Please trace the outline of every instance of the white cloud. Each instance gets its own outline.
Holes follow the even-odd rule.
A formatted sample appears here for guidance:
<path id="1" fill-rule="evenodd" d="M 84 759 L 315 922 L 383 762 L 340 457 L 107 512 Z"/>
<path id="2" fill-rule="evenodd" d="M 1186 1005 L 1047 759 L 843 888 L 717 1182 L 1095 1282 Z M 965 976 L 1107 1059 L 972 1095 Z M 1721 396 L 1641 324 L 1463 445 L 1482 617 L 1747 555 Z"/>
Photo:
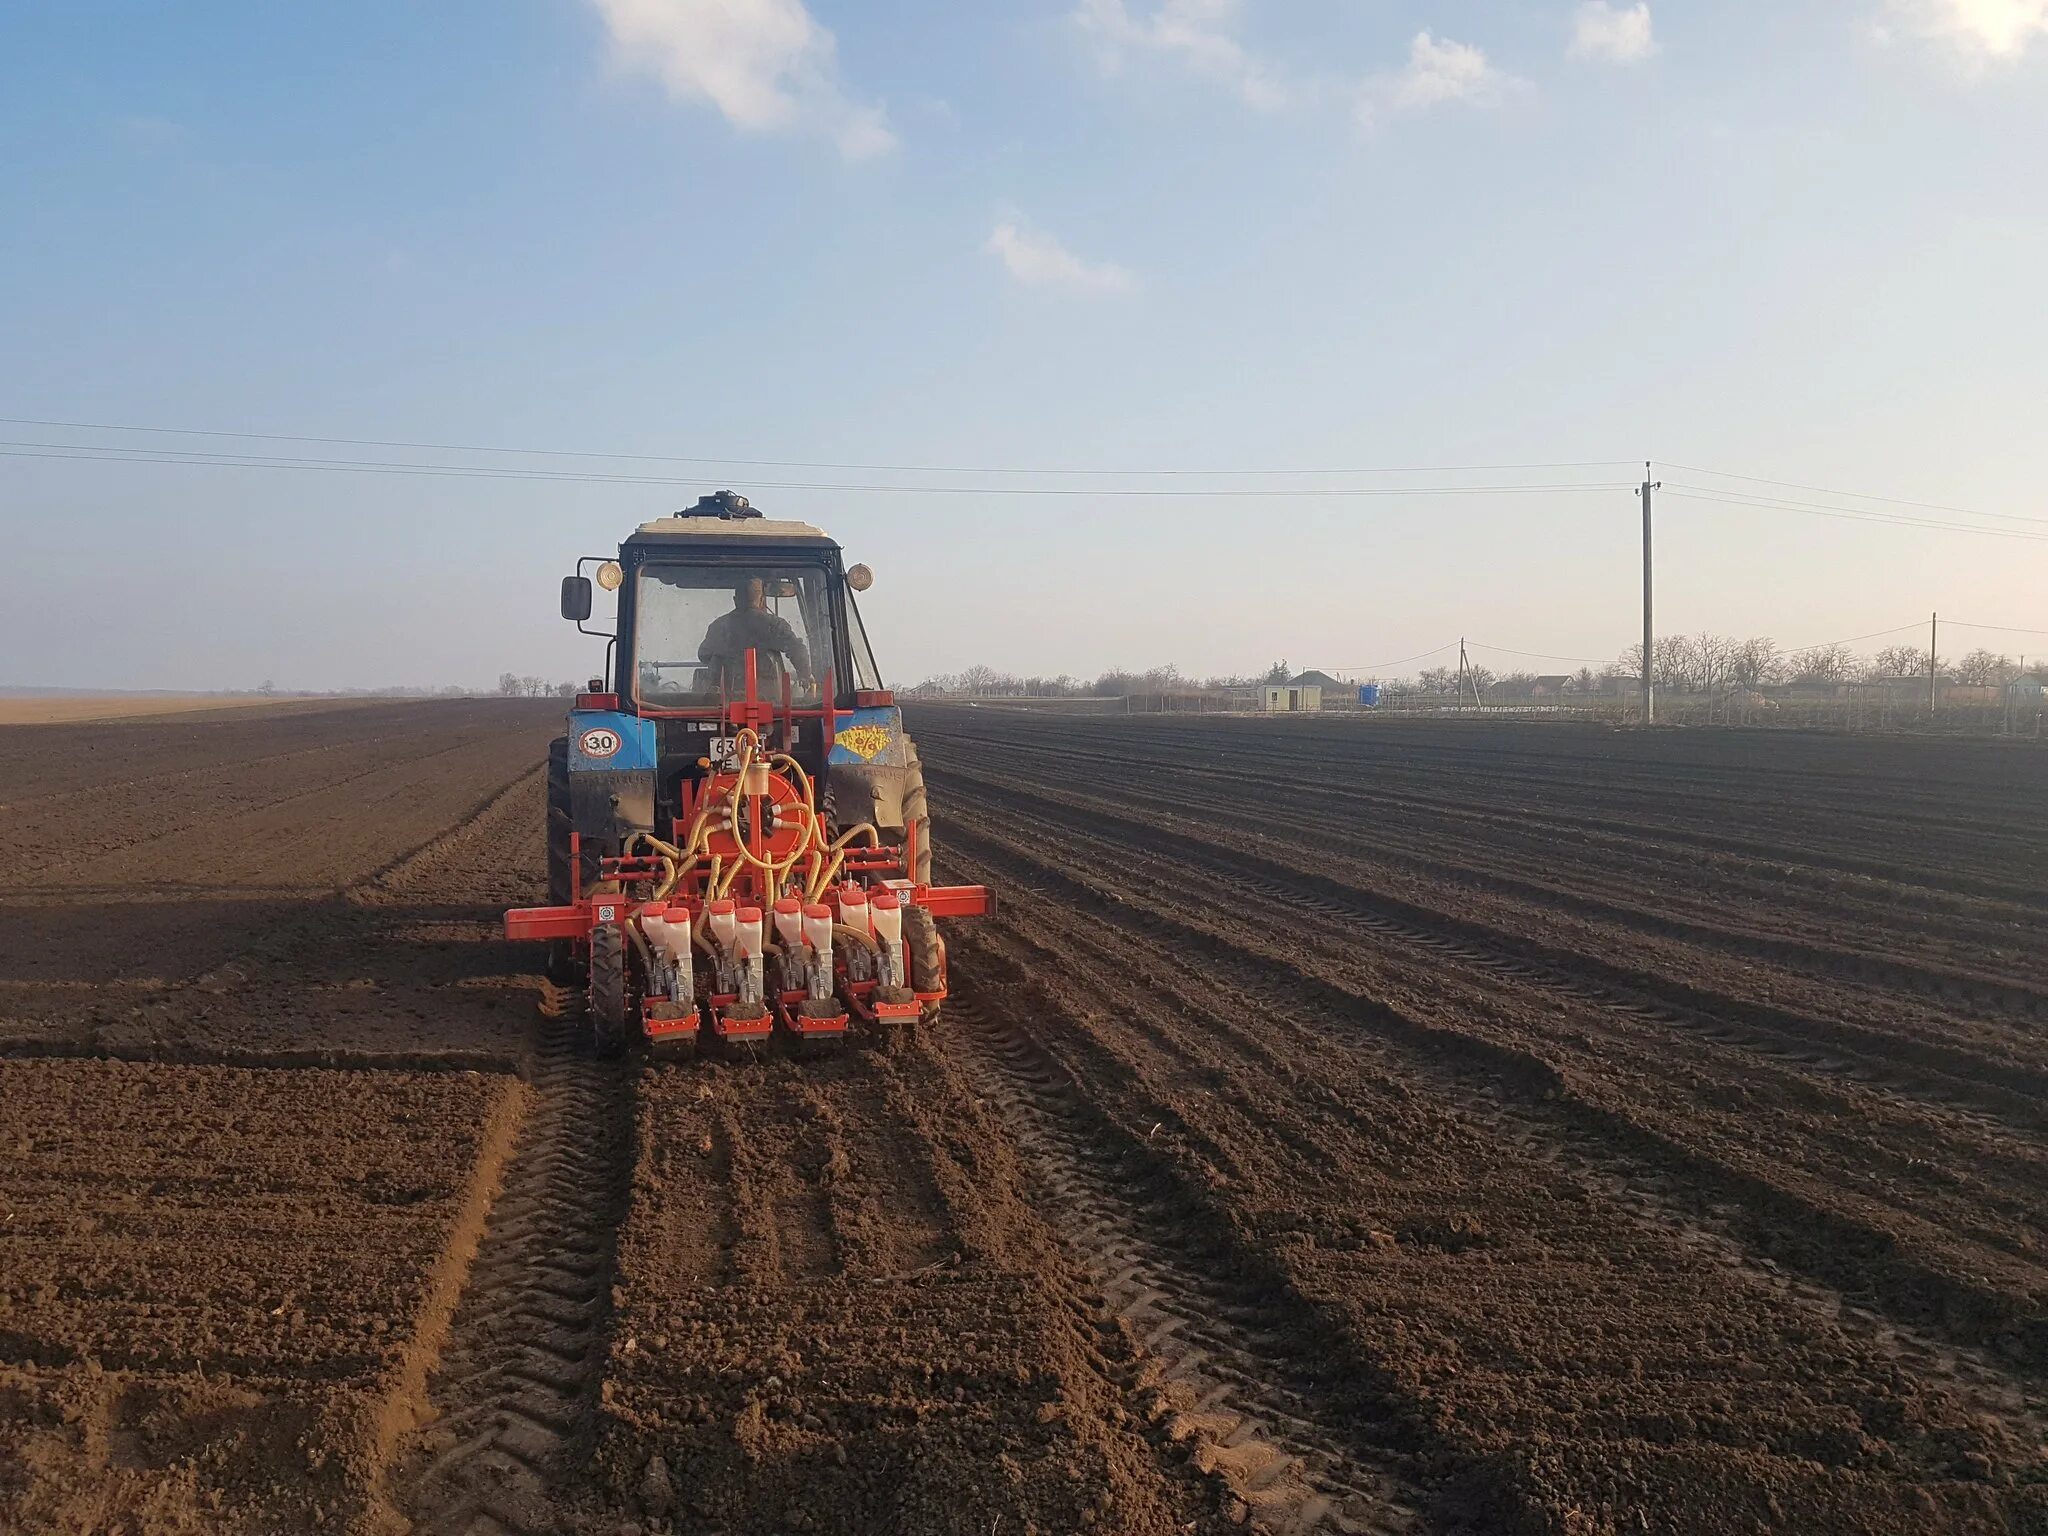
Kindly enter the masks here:
<path id="1" fill-rule="evenodd" d="M 1613 5 L 1606 0 L 1585 0 L 1574 14 L 1573 37 L 1569 50 L 1570 56 L 1620 64 L 1635 63 L 1655 52 L 1650 6 L 1645 0 L 1624 8 Z"/>
<path id="2" fill-rule="evenodd" d="M 1908 32 L 1947 44 L 1974 61 L 2015 60 L 2038 38 L 2048 38 L 2048 0 L 1890 0 L 1887 10 Z M 1890 40 L 1891 28 L 1880 26 L 1875 34 L 1882 40 Z"/>
<path id="3" fill-rule="evenodd" d="M 1480 48 L 1448 40 L 1439 40 L 1426 30 L 1414 37 L 1407 65 L 1398 73 L 1376 76 L 1366 82 L 1357 100 L 1359 122 L 1369 127 L 1382 116 L 1423 109 L 1447 102 L 1489 104 L 1525 87 L 1525 83 L 1493 66 Z"/>
<path id="4" fill-rule="evenodd" d="M 1275 110 L 1287 103 L 1292 93 L 1278 71 L 1249 52 L 1233 34 L 1240 7 L 1237 0 L 1161 0 L 1156 10 L 1145 16 L 1134 15 L 1127 0 L 1079 0 L 1070 20 L 1094 41 L 1102 67 L 1113 74 L 1122 68 L 1131 54 L 1151 55 L 1172 60 L 1190 72 L 1224 87 L 1246 104 L 1262 110 Z"/>
<path id="5" fill-rule="evenodd" d="M 590 0 L 605 20 L 617 57 L 625 66 L 657 76 L 675 97 L 712 104 L 738 129 L 753 132 L 816 132 L 832 139 L 847 159 L 864 159 L 895 147 L 881 107 L 861 105 L 846 98 L 838 78 L 835 36 L 814 19 L 801 0 Z"/>
<path id="6" fill-rule="evenodd" d="M 1053 288 L 1079 293 L 1100 294 L 1127 292 L 1136 286 L 1135 278 L 1127 269 L 1112 263 L 1089 263 L 1077 257 L 1052 236 L 1029 228 L 1014 219 L 998 222 L 986 242 L 985 250 L 999 258 L 1013 278 L 1026 286 Z"/>

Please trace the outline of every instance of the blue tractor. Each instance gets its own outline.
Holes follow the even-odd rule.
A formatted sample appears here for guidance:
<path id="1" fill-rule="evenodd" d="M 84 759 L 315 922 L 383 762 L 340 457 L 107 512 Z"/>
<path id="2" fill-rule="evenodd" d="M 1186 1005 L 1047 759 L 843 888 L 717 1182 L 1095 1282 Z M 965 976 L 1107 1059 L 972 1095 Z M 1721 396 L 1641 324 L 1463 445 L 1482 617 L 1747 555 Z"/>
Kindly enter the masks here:
<path id="1" fill-rule="evenodd" d="M 723 491 L 674 516 L 641 525 L 612 557 L 586 556 L 561 586 L 562 617 L 608 639 L 606 675 L 580 694 L 549 756 L 547 821 L 549 904 L 506 913 L 508 938 L 548 942 L 553 979 L 585 988 L 591 1046 L 610 1055 L 639 1040 L 660 1057 L 689 1056 L 703 1045 L 731 1051 L 835 1046 L 853 1030 L 883 1031 L 936 1020 L 947 990 L 946 950 L 935 919 L 990 912 L 994 897 L 981 886 L 934 886 L 930 813 L 917 749 L 877 668 L 853 597 L 873 581 L 866 566 L 843 567 L 841 546 L 811 525 L 765 518 L 743 498 Z M 618 594 L 615 631 L 592 630 L 593 585 Z"/>

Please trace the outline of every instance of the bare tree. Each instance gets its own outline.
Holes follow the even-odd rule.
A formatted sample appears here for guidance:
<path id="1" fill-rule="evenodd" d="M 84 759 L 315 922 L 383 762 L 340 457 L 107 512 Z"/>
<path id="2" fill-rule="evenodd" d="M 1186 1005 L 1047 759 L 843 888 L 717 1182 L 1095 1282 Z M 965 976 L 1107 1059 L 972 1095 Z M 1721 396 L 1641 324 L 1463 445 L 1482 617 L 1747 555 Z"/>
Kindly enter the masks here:
<path id="1" fill-rule="evenodd" d="M 1791 680 L 1797 683 L 1820 684 L 1838 684 L 1849 681 L 1861 668 L 1859 657 L 1845 645 L 1837 643 L 1813 648 L 1793 654 L 1789 663 Z"/>
<path id="2" fill-rule="evenodd" d="M 1952 676 L 1960 683 L 1976 686 L 1981 686 L 2004 683 L 2014 676 L 2017 670 L 2010 657 L 1981 648 L 1967 654 L 1952 665 Z"/>
<path id="3" fill-rule="evenodd" d="M 509 696 L 516 696 L 522 692 L 523 685 L 521 679 L 516 675 L 508 671 L 501 674 L 497 686 L 497 691 L 501 694 Z"/>
<path id="4" fill-rule="evenodd" d="M 1776 641 L 1768 637 L 1753 637 L 1736 644 L 1729 664 L 1728 675 L 1730 681 L 1751 688 L 1779 681 L 1785 669 L 1786 662 Z"/>
<path id="5" fill-rule="evenodd" d="M 1449 694 L 1455 690 L 1458 680 L 1457 669 L 1445 665 L 1422 670 L 1417 678 L 1422 691 L 1437 694 Z"/>
<path id="6" fill-rule="evenodd" d="M 1691 638 L 1690 650 L 1699 690 L 1710 693 L 1730 682 L 1739 643 L 1726 636 L 1702 631 Z"/>
<path id="7" fill-rule="evenodd" d="M 1924 676 L 1928 673 L 1928 653 L 1911 644 L 1896 644 L 1881 648 L 1872 659 L 1874 676 L 1889 678 Z"/>
<path id="8" fill-rule="evenodd" d="M 1692 637 L 1680 635 L 1660 637 L 1656 642 L 1652 671 L 1656 687 L 1667 692 L 1686 693 L 1698 691 L 1701 686 L 1702 662 Z"/>

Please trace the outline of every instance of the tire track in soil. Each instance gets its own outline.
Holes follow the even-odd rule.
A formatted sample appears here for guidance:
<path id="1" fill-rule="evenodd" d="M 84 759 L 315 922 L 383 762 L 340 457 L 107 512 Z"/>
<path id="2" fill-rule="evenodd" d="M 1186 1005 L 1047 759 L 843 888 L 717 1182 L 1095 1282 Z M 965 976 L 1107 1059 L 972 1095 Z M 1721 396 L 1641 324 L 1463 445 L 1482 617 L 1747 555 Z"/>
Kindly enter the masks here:
<path id="1" fill-rule="evenodd" d="M 1201 1444 L 1198 1464 L 1225 1477 L 1259 1528 L 1290 1536 L 1329 1531 L 1344 1536 L 1395 1536 L 1423 1529 L 1419 1498 L 1393 1455 L 1364 1453 L 1350 1433 L 1285 1383 L 1289 1373 L 1273 1356 L 1257 1305 L 1175 1251 L 1176 1218 L 1136 1204 L 1120 1150 L 1089 1134 L 1086 1101 L 1065 1071 L 1031 1044 L 1028 1032 L 964 987 L 948 1002 L 941 1049 L 952 1052 L 965 1077 L 995 1108 L 1050 1198 L 1043 1210 L 1110 1312 L 1127 1324 L 1138 1347 L 1161 1365 L 1158 1385 L 1176 1387 L 1192 1402 L 1174 1411 L 1160 1397 L 1155 1412 L 1170 1413 L 1169 1435 Z"/>
<path id="2" fill-rule="evenodd" d="M 1401 849 L 1417 857 L 1440 860 L 1443 839 L 1477 828 L 1484 842 L 1453 836 L 1462 847 L 1484 847 L 1490 858 L 1481 874 L 1495 870 L 1504 855 L 1548 881 L 1561 873 L 1547 856 L 1560 838 L 1601 854 L 1591 867 L 1628 879 L 1637 863 L 1661 868 L 1691 859 L 1687 873 L 1703 870 L 1744 890 L 1759 882 L 1772 897 L 1792 892 L 1799 903 L 1830 904 L 1811 916 L 1838 925 L 1845 912 L 1890 917 L 1902 902 L 1964 934 L 1980 937 L 1987 912 L 2009 920 L 2030 920 L 2048 909 L 2048 894 L 2036 888 L 1974 882 L 1954 889 L 1923 886 L 1909 872 L 1872 860 L 1849 867 L 1808 861 L 1808 853 L 1756 840 L 1709 836 L 1675 824 L 1625 821 L 1612 814 L 1564 814 L 1516 802 L 1512 810 L 1489 808 L 1487 795 L 1499 793 L 1496 779 L 1476 776 L 1465 795 L 1407 793 L 1377 778 L 1368 785 L 1331 780 L 1314 786 L 1314 802 L 1355 825 L 1372 827 L 1377 850 L 1382 832 L 1405 835 Z M 1230 808 L 1242 810 L 1247 787 L 1300 794 L 1300 758 L 1233 750 L 1229 767 L 1216 767 L 1218 757 L 1154 740 L 1151 755 L 1062 750 L 1010 738 L 1003 745 L 1012 771 L 1050 773 L 1070 780 L 1082 764 L 1100 765 L 1126 785 L 1142 774 L 1170 773 L 1178 783 L 1200 782 L 1237 796 Z M 1879 894 L 1868 888 L 1875 882 L 1890 887 Z"/>
<path id="3" fill-rule="evenodd" d="M 547 1022 L 536 1041 L 530 1079 L 535 1102 L 485 1230 L 445 1348 L 427 1390 L 435 1420 L 421 1433 L 393 1480 L 401 1488 L 396 1500 L 429 1536 L 545 1536 L 559 1528 L 552 1493 L 589 1450 L 610 1322 L 615 1229 L 624 1209 L 631 1163 L 629 1085 L 620 1068 L 579 1054 L 575 1017 Z"/>
<path id="4" fill-rule="evenodd" d="M 1194 915 L 1132 905 L 983 826 L 973 832 L 955 830 L 948 846 L 989 867 L 967 871 L 976 880 L 1049 886 L 1128 940 L 1160 945 L 1165 956 L 1204 954 L 1197 967 L 1206 972 L 1222 958 L 1248 967 L 1246 992 L 1220 981 L 1248 1015 L 1273 1006 L 1276 982 L 1308 1018 L 1357 1018 L 1406 1054 L 1420 1049 L 1431 1072 L 1477 1093 L 1470 1103 L 1511 1142 L 1540 1150 L 1545 1161 L 1568 1155 L 1603 1192 L 1626 1189 L 1630 1208 L 1699 1251 L 1711 1253 L 1839 1321 L 1842 1327 L 1917 1375 L 1942 1380 L 1988 1413 L 2048 1415 L 2036 1389 L 2044 1344 L 2037 1321 L 2007 1317 L 2005 1299 L 1923 1264 L 1891 1239 L 1721 1160 L 1577 1091 L 1540 1060 L 1501 1042 L 1464 1035 L 1341 987 L 1257 947 L 1245 947 Z M 1046 962 L 1069 964 L 1091 946 L 1084 933 Z M 1815 1229 L 1831 1234 L 1833 1242 L 1816 1248 L 1807 1240 Z M 1111 944 L 1097 963 L 1116 966 L 1118 946 Z"/>
<path id="5" fill-rule="evenodd" d="M 1716 1273 L 1728 1275 L 1726 1300 L 1738 1303 L 1741 1291 L 1749 1290 L 1775 1320 L 1779 1341 L 1793 1346 L 1801 1366 L 1774 1380 L 1773 1353 L 1753 1354 L 1744 1379 L 1760 1382 L 1766 1399 L 1750 1410 L 1748 1422 L 1728 1425 L 1692 1444 L 1665 1441 L 1653 1431 L 1640 1467 L 1630 1470 L 1628 1460 L 1617 1461 L 1612 1477 L 1626 1487 L 1631 1476 L 1647 1476 L 1654 1490 L 1658 1457 L 1728 1457 L 1721 1471 L 1741 1485 L 1745 1444 L 1801 1435 L 1826 1418 L 1820 1403 L 1837 1390 L 1830 1375 L 1816 1374 L 1813 1367 L 1831 1365 L 1828 1340 L 1838 1341 L 1842 1389 L 1851 1392 L 1850 1381 L 1881 1391 L 1872 1429 L 1894 1438 L 1893 1454 L 1935 1457 L 1929 1471 L 1942 1480 L 1952 1475 L 1943 1447 L 1954 1430 L 1919 1423 L 1917 1408 L 1908 1423 L 1879 1431 L 1882 1415 L 1895 1403 L 1950 1404 L 1936 1411 L 1952 1426 L 1957 1422 L 1996 1426 L 1985 1444 L 2018 1453 L 2013 1465 L 2024 1478 L 2031 1464 L 2028 1449 L 2048 1442 L 2048 1422 L 2041 1397 L 1983 1351 L 1957 1347 L 1889 1320 L 1838 1292 L 1800 1277 L 1745 1247 L 1731 1225 L 1695 1210 L 1683 1181 L 1671 1181 L 1630 1161 L 1596 1131 L 1553 1118 L 1512 1090 L 1493 1092 L 1484 1081 L 1459 1079 L 1445 1104 L 1488 1145 L 1509 1149 L 1538 1173 L 1536 1183 L 1565 1179 L 1585 1190 L 1595 1205 L 1648 1233 L 1667 1256 L 1641 1275 L 1646 1319 L 1660 1314 L 1659 1296 L 1672 1259 L 1682 1255 L 1680 1270 L 1698 1273 L 1700 1280 L 1686 1283 L 1708 1295 L 1717 1293 Z M 1222 1027 L 1233 1014 L 1260 1015 L 1306 1042 L 1317 1034 L 1344 1033 L 1335 1023 L 1320 1027 L 1313 1020 L 1330 1017 L 1330 1003 L 1308 982 L 1294 995 L 1261 990 L 1253 978 L 1254 993 L 1240 991 L 1221 975 L 1210 976 L 1212 962 L 1205 956 L 1189 975 L 1187 943 L 1152 936 L 1147 912 L 1077 912 L 1073 923 L 1048 922 L 1047 911 L 1021 906 L 1007 923 L 1000 920 L 986 942 L 980 934 L 961 949 L 960 960 L 977 975 L 1013 976 L 1041 972 L 1131 976 L 1133 997 L 1087 993 L 1085 1011 L 1075 1011 L 1073 998 L 1039 996 L 1040 1005 L 1051 1009 L 1058 1038 L 1088 1045 L 1083 1057 L 1057 1056 L 1057 1071 L 1097 1118 L 1108 1115 L 1109 1093 L 1122 1108 L 1145 1119 L 1162 1113 L 1172 1129 L 1170 1140 L 1197 1153 L 1197 1166 L 1204 1161 L 1183 1103 L 1156 1099 L 1124 1074 L 1136 1070 L 1135 1058 L 1112 1046 L 1114 1035 L 1128 1023 L 1135 1026 L 1136 995 L 1148 987 L 1160 988 L 1156 1004 L 1159 1019 L 1177 1021 L 1172 1027 L 1224 1036 Z M 1327 1057 L 1333 1070 L 1316 1074 L 1321 1091 L 1288 1077 L 1289 1086 L 1273 1085 L 1259 1099 L 1282 1103 L 1297 1092 L 1312 1100 L 1325 1091 L 1346 1105 L 1370 1102 L 1336 1065 L 1355 1052 L 1357 1074 L 1389 1083 L 1395 1103 L 1409 1102 L 1418 1081 L 1398 1041 L 1383 1042 L 1368 1033 Z M 1696 1371 L 1714 1357 L 1709 1352 L 1690 1365 L 1680 1360 L 1672 1411 L 1682 1413 L 1700 1406 L 1693 1401 Z M 1545 1379 L 1541 1354 L 1527 1363 L 1532 1394 L 1547 1402 L 1557 1381 Z M 1611 1271 L 1598 1263 L 1585 1272 L 1590 1304 L 1608 1287 Z M 1885 1461 L 1892 1488 L 1911 1497 L 1913 1473 Z M 1790 1420 L 1772 1422 L 1781 1410 L 1771 1405 L 1777 1388 L 1792 1389 Z M 1489 1457 L 1479 1475 L 1481 1485 L 1498 1475 L 1514 1484 L 1514 1475 Z M 1746 1335 L 1756 1344 L 1767 1341 L 1769 1329 L 1758 1332 L 1737 1325 L 1731 1312 L 1728 1337 Z M 1588 1326 L 1598 1335 L 1610 1335 L 1615 1323 L 1591 1307 Z M 1539 1519 L 1529 1529 L 1572 1531 L 1615 1528 L 1602 1524 L 1552 1526 Z M 1484 1524 L 1461 1529 L 1506 1529 L 1495 1520 L 1513 1520 L 1502 1510 L 1490 1506 Z M 975 879 L 998 874 L 997 868 L 956 865 L 953 873 Z M 1505 1293 L 1497 1304 L 1513 1313 L 1530 1304 L 1531 1299 Z M 1362 1318 L 1370 1325 L 1386 1303 L 1362 1298 Z M 1575 1358 L 1568 1333 L 1555 1340 L 1562 1362 Z M 2008 1529 L 2003 1525 L 1928 1525 L 1911 1529 Z M 1696 1529 L 1762 1529 L 1739 1520 L 1723 1527 L 1708 1519 Z M 1884 1385 L 1889 1379 L 1881 1362 L 1888 1362 L 1911 1386 Z M 1574 1381 L 1589 1396 L 1599 1391 L 1598 1377 Z M 1094 1012 L 1098 1006 L 1117 1021 L 1117 1030 L 1108 1030 Z M 958 856 L 969 840 L 957 833 L 948 844 Z M 1372 1345 L 1363 1356 L 1368 1368 L 1378 1362 Z M 1625 1495 L 1612 1513 L 1627 1514 L 1629 1499 Z M 1345 1345 L 1336 1343 L 1328 1359 L 1340 1358 Z M 1406 1348 L 1405 1336 L 1396 1331 L 1397 1352 Z M 1874 1482 L 1870 1491 L 1881 1501 L 1885 1491 Z M 1626 1442 L 1615 1442 L 1614 1452 L 1626 1456 Z M 1612 1384 L 1629 1392 L 1626 1375 Z M 1831 1463 L 1837 1453 L 1822 1450 L 1822 1459 Z M 1537 1298 L 1548 1282 L 1539 1274 Z M 1447 1298 L 1446 1307 L 1455 1314 L 1457 1303 Z M 1285 1278 L 1277 1283 L 1291 1288 L 1297 1282 Z M 1513 1188 L 1518 1182 L 1510 1177 L 1502 1187 Z M 1772 1523 L 1768 1529 L 1794 1529 Z M 1624 1520 L 1621 1530 L 1637 1528 Z M 1056 912 L 1061 897 L 1051 897 Z M 1299 1324 L 1291 1332 L 1303 1338 Z"/>
<path id="6" fill-rule="evenodd" d="M 1983 909 L 1955 916 L 1950 940 L 1936 952 L 1914 957 L 1933 932 L 1926 919 L 1906 928 L 1895 921 L 1850 939 L 1845 933 L 1858 904 L 1838 893 L 1824 914 L 1799 923 L 1796 908 L 1777 902 L 1767 926 L 1746 928 L 1728 920 L 1756 898 L 1756 887 L 1722 891 L 1720 907 L 1689 919 L 1640 898 L 1661 876 L 1655 856 L 1610 871 L 1581 844 L 1571 864 L 1559 865 L 1552 847 L 1523 848 L 1529 831 L 1499 817 L 1504 829 L 1484 846 L 1485 864 L 1446 856 L 1442 843 L 1460 846 L 1455 815 L 1418 831 L 1410 818 L 1380 816 L 1376 802 L 1337 783 L 1304 787 L 1298 773 L 1278 778 L 1136 758 L 1097 789 L 1120 808 L 1140 815 L 1166 802 L 1183 814 L 1204 814 L 1217 826 L 1241 824 L 1255 799 L 1271 814 L 1281 847 L 1288 827 L 1326 829 L 1329 853 L 1402 871 L 1410 879 L 1484 892 L 1489 899 L 1611 929 L 1655 944 L 1676 945 L 1728 965 L 1763 961 L 1819 985 L 1851 990 L 1881 1017 L 1892 995 L 1906 989 L 1944 1010 L 1968 1004 L 1991 1016 L 1967 1020 L 1977 1026 L 2001 1025 L 2025 1038 L 2048 1013 L 2048 989 L 2023 971 L 2024 950 L 2013 951 L 2013 922 L 2031 921 L 2017 912 L 1987 929 Z M 1028 750 L 1005 758 L 1012 785 L 1058 795 L 1074 781 L 1072 763 L 1038 764 Z M 1984 966 L 1969 947 L 2009 953 L 2004 962 Z M 1685 890 L 1700 896 L 1708 871 L 1693 871 Z M 1215 788 L 1198 792 L 1191 781 L 1214 781 Z M 1264 833 L 1264 822 L 1242 828 Z"/>
<path id="7" fill-rule="evenodd" d="M 1632 975 L 1627 969 L 1499 932 L 1485 924 L 1438 913 L 1176 830 L 1073 801 L 1058 801 L 1002 781 L 947 769 L 941 779 L 994 806 L 1022 803 L 1034 819 L 1050 818 L 1087 835 L 1121 834 L 1142 850 L 1170 843 L 1173 857 L 1221 884 L 1320 915 L 1344 917 L 1389 937 L 1633 1018 L 1687 1029 L 1718 1045 L 1737 1046 L 1826 1075 L 1903 1094 L 1993 1134 L 2006 1134 L 2007 1125 L 2028 1132 L 2048 1125 L 2048 1113 L 2035 1095 L 2009 1087 L 2016 1068 L 1959 1048 L 1926 1046 L 1847 1023 L 1813 1019 L 1737 999 L 1707 995 L 1688 983 Z M 2021 1068 L 2028 1080 L 2048 1078 Z"/>

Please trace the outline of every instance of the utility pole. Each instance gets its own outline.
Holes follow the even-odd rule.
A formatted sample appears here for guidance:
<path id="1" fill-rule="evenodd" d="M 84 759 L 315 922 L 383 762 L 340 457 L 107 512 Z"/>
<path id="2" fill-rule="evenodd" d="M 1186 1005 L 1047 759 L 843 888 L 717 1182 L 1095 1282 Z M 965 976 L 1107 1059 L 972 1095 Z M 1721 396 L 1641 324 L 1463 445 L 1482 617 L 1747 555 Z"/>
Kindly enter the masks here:
<path id="1" fill-rule="evenodd" d="M 1938 613 L 1931 613 L 1930 624 L 1929 685 L 1930 725 L 1937 706 L 1937 689 L 1938 669 L 1937 656 L 1938 634 Z"/>
<path id="2" fill-rule="evenodd" d="M 1642 723 L 1646 726 L 1654 723 L 1653 664 L 1653 571 L 1652 548 L 1652 492 L 1662 485 L 1649 479 L 1651 464 L 1646 460 L 1644 481 L 1639 490 L 1642 504 L 1643 602 L 1643 631 L 1641 665 L 1641 697 Z"/>

